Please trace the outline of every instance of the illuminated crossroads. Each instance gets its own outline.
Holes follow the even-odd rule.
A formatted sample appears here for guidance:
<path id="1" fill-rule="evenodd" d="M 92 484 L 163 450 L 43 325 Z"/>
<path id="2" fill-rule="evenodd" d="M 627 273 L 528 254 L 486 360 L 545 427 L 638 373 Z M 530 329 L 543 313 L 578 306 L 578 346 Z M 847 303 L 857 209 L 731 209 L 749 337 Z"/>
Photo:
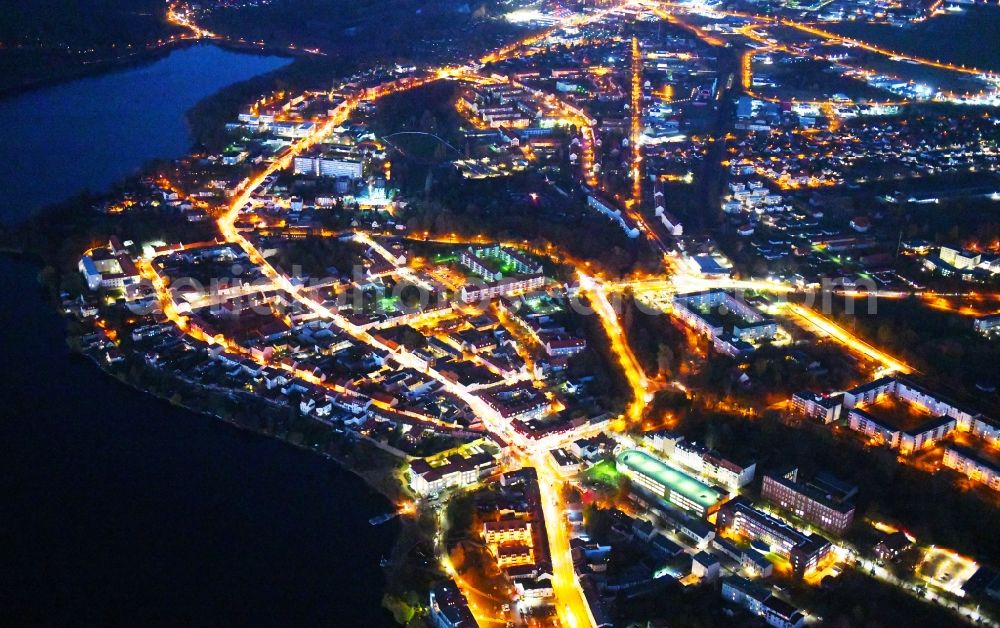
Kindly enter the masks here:
<path id="1" fill-rule="evenodd" d="M 458 80 L 476 83 L 497 83 L 502 79 L 477 74 L 484 64 L 507 59 L 544 40 L 558 29 L 598 22 L 624 7 L 648 9 L 658 17 L 687 28 L 711 45 L 725 45 L 723 40 L 677 18 L 674 4 L 643 0 L 630 2 L 591 14 L 569 18 L 543 32 L 482 56 L 476 64 L 429 69 L 421 78 L 386 82 L 363 93 L 350 96 L 304 138 L 266 168 L 243 181 L 217 224 L 225 241 L 240 247 L 272 283 L 314 314 L 328 320 L 355 339 L 373 348 L 389 349 L 363 329 L 309 295 L 267 261 L 253 243 L 234 227 L 241 213 L 269 177 L 289 167 L 295 157 L 322 140 L 347 119 L 359 104 L 442 80 Z M 650 381 L 626 341 L 621 323 L 608 295 L 629 288 L 638 295 L 654 293 L 667 296 L 680 292 L 717 288 L 758 290 L 783 294 L 800 290 L 790 284 L 774 281 L 706 279 L 681 270 L 667 245 L 638 209 L 641 194 L 641 82 L 642 60 L 637 39 L 632 40 L 630 132 L 633 192 L 625 211 L 639 225 L 642 235 L 661 253 L 668 272 L 660 277 L 613 283 L 588 274 L 578 265 L 579 290 L 595 310 L 633 393 L 626 415 L 629 421 L 638 421 L 658 385 Z M 561 494 L 564 483 L 548 452 L 554 447 L 562 446 L 591 433 L 592 428 L 586 427 L 534 441 L 512 429 L 511 424 L 490 407 L 469 386 L 454 382 L 434 369 L 418 364 L 412 355 L 392 353 L 392 358 L 402 366 L 419 369 L 441 384 L 445 390 L 466 402 L 482 421 L 487 430 L 511 444 L 522 465 L 534 467 L 538 474 L 553 569 L 553 585 L 559 617 L 564 626 L 590 626 L 589 612 L 573 568 Z M 851 350 L 881 365 L 885 370 L 906 373 L 913 368 L 867 343 L 826 318 L 805 307 L 790 304 L 785 307 L 793 317 Z M 521 86 L 579 128 L 585 139 L 581 168 L 585 182 L 594 185 L 593 120 L 583 110 L 554 96 Z M 239 352 L 239 346 L 225 339 L 209 338 L 190 328 L 150 260 L 139 263 L 143 276 L 151 280 L 166 317 L 184 331 L 208 342 L 222 342 L 228 349 Z M 393 263 L 400 275 L 418 285 L 426 283 L 368 235 L 360 232 L 353 236 Z M 219 36 L 194 24 L 186 7 L 172 4 L 167 18 L 199 38 L 215 38 Z M 803 24 L 783 20 L 779 23 L 822 38 L 846 41 L 882 55 L 898 55 Z M 981 72 L 911 57 L 914 62 L 968 74 Z M 744 57 L 744 88 L 749 84 L 749 59 L 756 51 L 750 50 Z M 565 263 L 573 262 L 556 250 L 542 252 Z M 741 33 L 751 39 L 760 38 L 749 26 Z M 748 16 L 762 23 L 773 23 L 773 19 Z M 311 381 L 316 378 L 307 373 L 295 374 Z M 418 416 L 418 420 L 433 421 L 430 417 Z M 444 567 L 451 573 L 455 572 L 447 562 Z M 439 421 L 441 427 L 456 427 Z"/>

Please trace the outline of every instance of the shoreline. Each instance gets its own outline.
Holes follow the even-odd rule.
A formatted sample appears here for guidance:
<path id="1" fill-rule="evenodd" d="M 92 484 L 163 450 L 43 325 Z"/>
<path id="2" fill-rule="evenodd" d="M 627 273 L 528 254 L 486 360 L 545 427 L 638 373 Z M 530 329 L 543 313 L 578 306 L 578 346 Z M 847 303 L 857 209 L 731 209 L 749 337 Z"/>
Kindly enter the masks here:
<path id="1" fill-rule="evenodd" d="M 293 59 L 305 58 L 313 56 L 303 51 L 292 51 L 286 48 L 275 48 L 231 41 L 222 39 L 200 38 L 198 39 L 179 39 L 155 48 L 143 50 L 119 57 L 86 63 L 78 63 L 70 66 L 64 75 L 50 77 L 0 90 L 0 102 L 22 96 L 36 91 L 61 85 L 88 78 L 95 78 L 118 71 L 123 71 L 154 63 L 178 50 L 197 45 L 213 45 L 232 52 L 270 56 L 277 56 Z"/>
<path id="2" fill-rule="evenodd" d="M 181 41 L 163 48 L 138 54 L 114 66 L 87 69 L 86 75 L 78 75 L 42 82 L 0 95 L 0 102 L 6 102 L 10 110 L 19 114 L 36 101 L 53 93 L 94 93 L 103 84 L 119 85 L 133 75 L 141 76 L 163 65 L 169 68 L 188 68 L 192 65 L 183 59 L 222 59 L 220 70 L 211 72 L 213 78 L 192 86 L 178 102 L 170 104 L 176 111 L 177 131 L 170 134 L 180 139 L 176 146 L 167 147 L 165 142 L 155 142 L 147 152 L 120 161 L 121 176 L 106 180 L 78 183 L 82 187 L 63 189 L 67 181 L 60 180 L 56 189 L 64 195 L 42 199 L 36 204 L 35 199 L 24 199 L 24 203 L 12 205 L 8 216 L 0 217 L 0 232 L 17 230 L 34 218 L 44 215 L 84 194 L 103 197 L 124 181 L 136 178 L 148 172 L 152 164 L 167 159 L 173 160 L 199 151 L 207 125 L 219 123 L 215 103 L 233 90 L 242 93 L 253 86 L 275 83 L 303 64 L 308 62 L 304 56 L 281 51 L 271 54 L 269 50 L 250 45 L 235 45 L 230 42 L 206 39 Z M 158 81 L 144 80 L 144 84 L 156 86 Z M 170 57 L 176 53 L 184 56 L 175 61 Z M 30 150 L 37 150 L 33 143 L 25 143 Z"/>
<path id="3" fill-rule="evenodd" d="M 354 440 L 331 430 L 331 438 L 320 446 L 310 445 L 309 441 L 290 438 L 294 430 L 273 433 L 240 420 L 239 415 L 230 416 L 211 410 L 208 397 L 192 396 L 180 389 L 182 396 L 179 402 L 141 384 L 125 370 L 117 371 L 94 352 L 83 350 L 73 341 L 81 336 L 68 324 L 73 322 L 54 299 L 53 284 L 42 279 L 40 274 L 46 263 L 30 251 L 7 249 L 0 251 L 0 258 L 27 264 L 22 277 L 40 291 L 41 307 L 48 308 L 62 323 L 63 329 L 56 332 L 68 360 L 80 360 L 90 377 L 108 378 L 113 385 L 124 385 L 123 393 L 136 392 L 158 404 L 168 405 L 237 429 L 233 434 L 245 433 L 279 442 L 301 451 L 316 454 L 363 483 L 366 491 L 379 495 L 376 516 L 384 512 L 396 512 L 401 499 L 412 499 L 398 479 L 398 458 L 364 439 Z M 425 541 L 418 516 L 395 516 L 398 527 L 378 535 L 386 538 L 385 546 L 379 544 L 383 563 L 370 565 L 382 574 L 383 580 L 371 610 L 375 614 L 385 613 L 386 622 L 393 622 L 391 609 L 385 605 L 384 600 L 398 597 L 402 581 L 398 572 L 416 541 Z M 361 538 L 368 533 L 368 528 L 387 527 L 388 523 L 372 526 L 364 513 L 352 530 Z M 175 381 L 174 390 L 184 384 L 209 395 L 215 393 L 211 388 L 170 377 Z M 351 462 L 352 452 L 358 453 L 365 462 L 359 466 Z M 239 393 L 233 399 L 239 407 L 243 403 L 242 396 L 252 397 L 251 393 Z M 379 563 L 377 555 L 372 560 Z"/>
<path id="4" fill-rule="evenodd" d="M 338 467 L 361 479 L 370 489 L 392 503 L 402 495 L 394 495 L 385 490 L 385 486 L 379 486 L 375 479 L 392 477 L 390 473 L 386 473 L 381 469 L 376 469 L 369 475 L 355 468 L 331 452 L 314 449 L 303 443 L 297 443 L 288 438 L 260 430 L 223 416 L 205 408 L 200 408 L 188 403 L 176 403 L 135 383 L 126 377 L 121 377 L 107 368 L 95 357 L 71 345 L 70 341 L 74 337 L 66 334 L 67 348 L 70 354 L 89 361 L 104 376 L 139 393 L 175 407 L 181 408 L 194 414 L 211 418 L 241 431 L 280 442 L 299 450 L 313 454 L 336 463 Z M 65 320 L 65 316 L 60 313 L 60 317 Z M 342 438 L 338 442 L 345 442 Z"/>
<path id="5" fill-rule="evenodd" d="M 188 403 L 177 403 L 138 385 L 126 377 L 120 377 L 108 369 L 96 357 L 74 347 L 68 342 L 74 337 L 64 333 L 67 343 L 66 348 L 70 355 L 88 361 L 102 376 L 111 379 L 115 385 L 123 385 L 141 394 L 199 416 L 206 417 L 242 432 L 273 440 L 307 454 L 317 455 L 324 460 L 332 462 L 340 469 L 360 480 L 369 490 L 388 502 L 386 512 L 395 512 L 394 507 L 398 500 L 406 495 L 402 490 L 394 491 L 388 490 L 394 479 L 392 467 L 378 466 L 367 472 L 357 468 L 332 452 L 315 449 L 303 443 L 297 443 L 286 437 L 268 433 L 220 415 L 205 408 L 200 408 Z M 383 559 L 384 563 L 379 565 L 385 581 L 382 587 L 380 609 L 392 615 L 392 611 L 385 604 L 385 599 L 396 594 L 392 576 L 405 561 L 405 556 L 414 545 L 424 540 L 419 528 L 419 510 L 416 516 L 393 516 L 399 526 Z M 341 434 L 335 442 L 346 443 L 353 447 L 368 447 L 388 455 L 384 450 L 362 440 L 348 441 Z M 57 311 L 61 319 L 66 320 L 65 314 Z"/>

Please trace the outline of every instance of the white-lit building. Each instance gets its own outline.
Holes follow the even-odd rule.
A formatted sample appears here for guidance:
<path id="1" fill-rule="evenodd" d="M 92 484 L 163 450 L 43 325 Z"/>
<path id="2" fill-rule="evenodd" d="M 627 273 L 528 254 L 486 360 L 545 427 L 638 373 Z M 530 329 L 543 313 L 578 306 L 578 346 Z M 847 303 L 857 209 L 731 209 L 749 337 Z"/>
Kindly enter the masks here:
<path id="1" fill-rule="evenodd" d="M 521 293 L 532 290 L 543 288 L 545 284 L 545 275 L 533 275 L 524 277 L 510 278 L 503 278 L 497 281 L 477 284 L 466 284 L 461 288 L 460 297 L 464 303 L 471 303 L 479 301 L 487 301 L 493 298 Z"/>
<path id="2" fill-rule="evenodd" d="M 974 318 L 974 329 L 977 333 L 988 336 L 1000 333 L 1000 314 L 994 314 L 992 315 L 982 316 Z"/>
<path id="3" fill-rule="evenodd" d="M 875 404 L 882 396 L 888 396 L 914 405 L 932 415 L 953 419 L 953 425 L 949 428 L 971 433 L 985 439 L 994 445 L 1000 443 L 1000 430 L 994 420 L 974 410 L 954 402 L 917 384 L 909 378 L 887 376 L 862 385 L 845 392 L 843 396 L 843 407 L 851 411 Z M 879 432 L 884 432 L 887 441 L 891 441 L 891 427 L 883 425 L 876 417 L 864 412 L 856 413 L 854 424 L 862 431 L 875 435 Z M 942 423 L 947 427 L 947 420 Z"/>
<path id="4" fill-rule="evenodd" d="M 511 543 L 531 544 L 532 527 L 530 521 L 522 519 L 503 519 L 498 521 L 488 521 L 483 523 L 482 535 L 484 542 L 488 545 L 497 545 Z"/>
<path id="5" fill-rule="evenodd" d="M 708 582 L 713 581 L 719 577 L 721 569 L 720 561 L 711 554 L 705 551 L 700 551 L 692 557 L 692 566 L 691 573 L 702 580 Z"/>
<path id="6" fill-rule="evenodd" d="M 803 391 L 793 395 L 791 402 L 792 411 L 810 418 L 819 420 L 826 424 L 833 423 L 840 418 L 842 406 L 842 397 L 838 395 L 833 396 L 816 394 L 810 391 Z"/>
<path id="7" fill-rule="evenodd" d="M 353 180 L 361 179 L 363 175 L 363 164 L 360 159 L 349 157 L 298 156 L 293 159 L 293 170 L 294 174 L 329 177 L 347 177 Z"/>
<path id="8" fill-rule="evenodd" d="M 673 314 L 694 330 L 710 338 L 716 350 L 735 357 L 752 352 L 756 343 L 773 339 L 778 335 L 778 326 L 776 322 L 745 302 L 722 290 L 707 290 L 675 295 L 672 300 Z M 723 310 L 739 319 L 740 323 L 733 325 L 731 332 L 725 329 L 725 322 L 721 316 L 716 315 L 716 310 Z"/>
<path id="9" fill-rule="evenodd" d="M 617 207 L 613 202 L 605 198 L 595 194 L 589 194 L 587 200 L 587 205 L 616 222 L 630 238 L 638 238 L 641 232 L 637 225 L 623 213 L 621 208 Z"/>
<path id="10" fill-rule="evenodd" d="M 914 428 L 905 430 L 892 426 L 870 413 L 858 408 L 852 408 L 848 414 L 848 426 L 851 430 L 861 433 L 877 444 L 883 444 L 904 454 L 908 454 L 930 446 L 941 440 L 955 429 L 956 423 L 954 418 L 943 416 L 931 418 Z"/>
<path id="11" fill-rule="evenodd" d="M 669 456 L 669 461 L 677 463 L 686 469 L 695 473 L 698 477 L 711 483 L 720 485 L 732 493 L 749 484 L 753 480 L 756 469 L 756 463 L 741 465 L 727 459 L 717 452 L 701 445 L 680 439 L 675 445 L 672 452 Z"/>
<path id="12" fill-rule="evenodd" d="M 78 270 L 85 279 L 90 290 L 105 289 L 124 289 L 139 282 L 141 277 L 136 265 L 126 253 L 122 252 L 112 253 L 113 246 L 106 249 L 96 249 L 84 255 L 78 262 Z"/>
<path id="13" fill-rule="evenodd" d="M 409 471 L 411 488 L 419 495 L 430 495 L 437 494 L 448 488 L 459 488 L 473 485 L 497 469 L 497 459 L 488 452 L 479 452 L 465 456 L 455 454 L 433 461 L 425 459 L 417 459 L 411 462 Z"/>
<path id="14" fill-rule="evenodd" d="M 974 481 L 982 483 L 994 490 L 1000 491 L 1000 466 L 994 461 L 969 448 L 956 445 L 951 445 L 946 448 L 942 461 L 943 465 L 965 475 Z"/>

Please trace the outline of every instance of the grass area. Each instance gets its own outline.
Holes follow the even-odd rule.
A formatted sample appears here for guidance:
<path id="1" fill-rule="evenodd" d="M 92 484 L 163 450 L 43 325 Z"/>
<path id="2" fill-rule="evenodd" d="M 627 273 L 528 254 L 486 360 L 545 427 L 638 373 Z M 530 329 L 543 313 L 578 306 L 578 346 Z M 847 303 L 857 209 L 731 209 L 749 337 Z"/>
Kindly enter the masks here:
<path id="1" fill-rule="evenodd" d="M 451 254 L 438 254 L 434 255 L 433 260 L 435 264 L 441 264 L 457 262 L 459 258 L 458 254 L 453 253 Z"/>
<path id="2" fill-rule="evenodd" d="M 591 467 L 586 473 L 587 479 L 612 487 L 618 487 L 622 474 L 617 470 L 616 463 L 611 460 L 605 460 Z"/>
<path id="3" fill-rule="evenodd" d="M 533 313 L 543 315 L 549 315 L 561 312 L 564 308 L 561 301 L 555 300 L 547 296 L 527 298 L 523 300 L 524 303 Z"/>
<path id="4" fill-rule="evenodd" d="M 400 301 L 399 297 L 383 297 L 378 300 L 378 306 L 381 311 L 391 313 L 397 311 L 399 308 Z"/>

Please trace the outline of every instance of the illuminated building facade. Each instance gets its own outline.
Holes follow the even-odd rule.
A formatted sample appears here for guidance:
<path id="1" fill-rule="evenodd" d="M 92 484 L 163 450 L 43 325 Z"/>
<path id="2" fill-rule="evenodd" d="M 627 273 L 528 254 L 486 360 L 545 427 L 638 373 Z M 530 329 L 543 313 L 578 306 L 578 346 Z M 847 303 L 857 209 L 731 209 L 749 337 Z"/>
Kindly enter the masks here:
<path id="1" fill-rule="evenodd" d="M 985 484 L 994 490 L 1000 491 L 1000 466 L 993 460 L 969 448 L 956 445 L 951 445 L 946 448 L 942 461 L 943 465 L 965 475 L 974 481 Z"/>
<path id="2" fill-rule="evenodd" d="M 838 420 L 841 416 L 842 400 L 841 396 L 829 396 L 821 395 L 808 391 L 802 391 L 792 396 L 790 405 L 793 412 L 814 419 L 821 421 L 825 424 L 829 424 Z"/>
<path id="3" fill-rule="evenodd" d="M 620 452 L 616 458 L 617 468 L 644 489 L 657 497 L 662 498 L 683 509 L 704 516 L 725 496 L 722 492 L 701 482 L 677 469 L 665 463 L 647 452 L 635 449 Z"/>
<path id="4" fill-rule="evenodd" d="M 512 295 L 542 288 L 545 284 L 545 276 L 540 274 L 521 278 L 503 278 L 496 281 L 477 284 L 466 284 L 461 288 L 460 297 L 464 303 L 472 303 L 478 301 L 485 301 L 502 296 Z"/>
<path id="5" fill-rule="evenodd" d="M 829 487 L 821 482 L 807 483 L 798 481 L 796 468 L 780 473 L 766 473 L 763 478 L 761 496 L 766 500 L 771 502 L 826 531 L 837 534 L 843 534 L 853 521 L 855 509 L 854 505 L 846 501 L 856 493 L 856 489 L 850 488 L 846 494 L 835 495 L 836 487 Z"/>
<path id="6" fill-rule="evenodd" d="M 465 456 L 454 454 L 438 461 L 430 462 L 426 459 L 415 459 L 410 465 L 410 486 L 418 495 L 430 495 L 437 494 L 447 488 L 464 487 L 474 484 L 494 470 L 497 464 L 495 457 L 486 451 Z"/>
<path id="7" fill-rule="evenodd" d="M 883 442 L 905 453 L 919 450 L 946 436 L 953 430 L 972 433 L 995 445 L 1000 439 L 1000 430 L 992 419 L 933 392 L 907 378 L 896 376 L 886 376 L 845 392 L 843 396 L 843 407 L 849 410 L 848 424 L 851 429 Z M 862 409 L 876 404 L 883 397 L 893 398 L 910 404 L 936 417 L 912 429 L 906 430 L 898 429 L 881 420 L 873 413 Z"/>
<path id="8" fill-rule="evenodd" d="M 735 357 L 754 351 L 753 343 L 774 339 L 778 332 L 777 323 L 753 307 L 729 293 L 722 290 L 707 290 L 675 295 L 672 301 L 673 313 L 694 330 L 710 338 L 716 350 Z M 738 319 L 731 326 L 731 331 L 727 331 L 727 318 Z"/>
<path id="9" fill-rule="evenodd" d="M 531 544 L 531 522 L 520 519 L 505 519 L 498 521 L 488 521 L 483 524 L 482 536 L 485 543 L 489 545 L 497 545 L 509 543 Z"/>
<path id="10" fill-rule="evenodd" d="M 832 550 L 832 544 L 825 538 L 800 532 L 788 524 L 753 507 L 745 497 L 739 497 L 723 505 L 717 513 L 716 527 L 720 532 L 766 543 L 773 552 L 788 559 L 791 562 L 794 574 L 801 576 L 818 565 Z"/>

